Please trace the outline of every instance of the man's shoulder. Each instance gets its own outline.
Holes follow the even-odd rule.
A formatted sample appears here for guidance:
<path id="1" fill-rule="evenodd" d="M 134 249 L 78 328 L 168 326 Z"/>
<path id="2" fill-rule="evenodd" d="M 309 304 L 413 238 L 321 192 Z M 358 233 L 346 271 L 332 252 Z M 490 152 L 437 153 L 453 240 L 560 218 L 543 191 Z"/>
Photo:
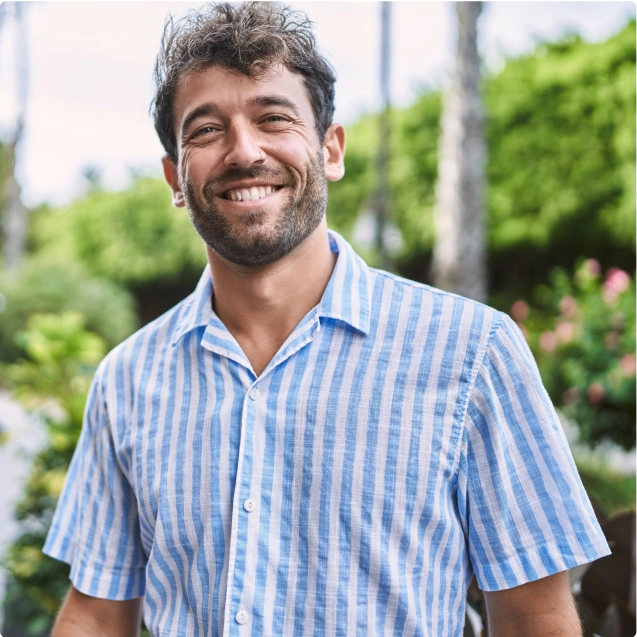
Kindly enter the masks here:
<path id="1" fill-rule="evenodd" d="M 194 300 L 194 292 L 160 316 L 145 325 L 119 344 L 109 352 L 101 363 L 101 367 L 106 368 L 114 365 L 120 368 L 143 366 L 150 353 L 154 358 L 160 352 L 173 344 L 176 339 L 183 321 Z"/>
<path id="2" fill-rule="evenodd" d="M 424 311 L 440 309 L 436 314 L 442 319 L 447 318 L 451 320 L 467 314 L 479 315 L 484 319 L 496 326 L 508 317 L 504 313 L 484 303 L 416 281 L 408 279 L 380 269 L 370 268 L 369 270 L 373 280 L 372 287 L 377 293 L 373 295 L 375 301 L 374 305 L 379 312 L 390 307 L 387 303 L 381 301 L 382 293 L 386 291 L 385 284 L 389 284 L 393 294 L 399 292 L 402 301 L 419 305 Z"/>

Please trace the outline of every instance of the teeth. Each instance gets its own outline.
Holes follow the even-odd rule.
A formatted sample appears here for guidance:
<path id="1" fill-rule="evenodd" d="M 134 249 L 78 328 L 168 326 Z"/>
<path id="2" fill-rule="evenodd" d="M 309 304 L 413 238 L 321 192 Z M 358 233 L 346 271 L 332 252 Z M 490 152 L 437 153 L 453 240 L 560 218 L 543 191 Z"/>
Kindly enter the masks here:
<path id="1" fill-rule="evenodd" d="M 276 189 L 271 186 L 260 186 L 258 187 L 252 187 L 248 189 L 234 189 L 226 192 L 226 198 L 233 201 L 254 201 L 269 195 Z"/>

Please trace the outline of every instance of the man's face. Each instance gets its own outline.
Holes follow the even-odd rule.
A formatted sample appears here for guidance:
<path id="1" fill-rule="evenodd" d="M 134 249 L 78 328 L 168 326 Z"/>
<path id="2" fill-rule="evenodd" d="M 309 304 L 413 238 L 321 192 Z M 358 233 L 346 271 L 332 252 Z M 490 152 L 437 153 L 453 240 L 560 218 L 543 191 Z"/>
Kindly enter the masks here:
<path id="1" fill-rule="evenodd" d="M 178 167 L 164 159 L 165 175 L 173 188 L 175 205 L 187 205 L 194 227 L 209 247 L 232 263 L 252 267 L 274 262 L 295 249 L 317 228 L 325 212 L 327 197 L 326 178 L 334 178 L 333 168 L 328 168 L 330 152 L 319 144 L 311 103 L 301 77 L 281 67 L 256 80 L 214 65 L 204 71 L 185 75 L 178 85 L 174 107 L 175 127 L 179 152 Z"/>

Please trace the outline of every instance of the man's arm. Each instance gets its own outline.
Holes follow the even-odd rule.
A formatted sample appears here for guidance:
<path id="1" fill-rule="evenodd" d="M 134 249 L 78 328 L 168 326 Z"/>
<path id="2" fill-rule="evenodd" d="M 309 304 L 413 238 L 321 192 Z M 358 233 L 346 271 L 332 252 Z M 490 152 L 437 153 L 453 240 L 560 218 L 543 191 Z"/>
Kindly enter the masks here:
<path id="1" fill-rule="evenodd" d="M 138 637 L 140 632 L 142 609 L 142 597 L 125 601 L 114 601 L 87 596 L 71 586 L 69 592 L 58 617 L 50 637 L 111 637 L 115 635 L 119 637 Z"/>
<path id="2" fill-rule="evenodd" d="M 484 592 L 488 618 L 489 637 L 582 637 L 581 626 L 571 592 L 567 572 L 561 572 L 556 574 L 506 590 L 488 592 Z"/>

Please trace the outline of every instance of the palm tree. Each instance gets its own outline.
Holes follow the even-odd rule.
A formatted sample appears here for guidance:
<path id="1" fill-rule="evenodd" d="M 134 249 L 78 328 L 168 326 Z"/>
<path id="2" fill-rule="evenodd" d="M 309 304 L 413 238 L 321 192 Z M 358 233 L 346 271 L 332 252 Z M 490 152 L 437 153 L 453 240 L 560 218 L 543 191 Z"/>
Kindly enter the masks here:
<path id="1" fill-rule="evenodd" d="M 12 133 L 3 149 L 4 179 L 2 198 L 2 229 L 4 237 L 3 253 L 5 266 L 10 269 L 18 266 L 24 252 L 27 232 L 28 211 L 22 202 L 20 186 L 15 176 L 16 160 L 16 151 L 23 137 L 27 97 L 28 78 L 26 27 L 24 19 L 24 3 L 12 3 L 17 31 L 16 71 L 18 103 L 18 111 L 17 120 Z M 4 20 L 7 13 L 3 12 L 0 16 L 0 20 Z M 6 12 L 7 3 L 2 8 Z"/>
<path id="2" fill-rule="evenodd" d="M 477 22 L 482 6 L 482 2 L 455 2 L 458 32 L 456 67 L 450 88 L 445 97 L 439 153 L 439 177 L 436 191 L 435 228 L 436 239 L 433 257 L 432 274 L 435 286 L 484 302 L 487 295 L 484 235 L 484 182 L 485 146 L 483 136 L 483 116 L 480 89 L 480 61 L 477 48 Z"/>

